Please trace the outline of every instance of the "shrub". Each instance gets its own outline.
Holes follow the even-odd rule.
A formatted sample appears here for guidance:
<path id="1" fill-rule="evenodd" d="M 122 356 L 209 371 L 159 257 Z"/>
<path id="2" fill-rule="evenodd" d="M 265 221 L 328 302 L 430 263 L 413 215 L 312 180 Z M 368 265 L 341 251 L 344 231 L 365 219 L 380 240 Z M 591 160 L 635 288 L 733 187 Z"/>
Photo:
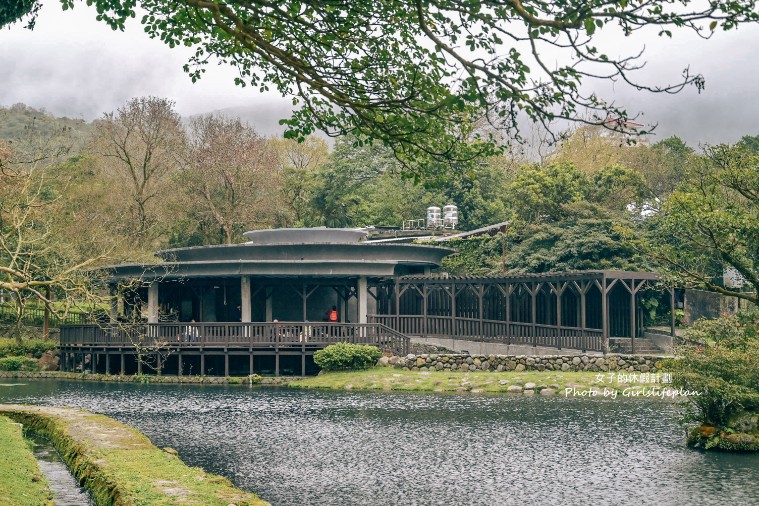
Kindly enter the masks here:
<path id="1" fill-rule="evenodd" d="M 0 339 L 0 358 L 5 357 L 12 357 L 31 356 L 35 358 L 40 358 L 44 352 L 58 348 L 58 344 L 53 341 L 45 341 L 38 339 L 24 339 L 20 344 L 14 339 Z"/>
<path id="2" fill-rule="evenodd" d="M 39 366 L 36 360 L 28 357 L 8 356 L 9 357 L 0 358 L 0 370 L 7 371 L 35 371 L 39 369 Z"/>
<path id="3" fill-rule="evenodd" d="M 314 353 L 314 362 L 321 368 L 327 371 L 356 370 L 366 369 L 374 365 L 382 355 L 381 351 L 377 347 L 368 345 L 360 345 L 348 343 L 336 343 Z"/>
<path id="4" fill-rule="evenodd" d="M 751 311 L 721 317 L 715 320 L 701 320 L 686 334 L 691 343 L 677 348 L 678 359 L 669 361 L 666 367 L 673 375 L 674 386 L 701 393 L 696 396 L 689 396 L 690 406 L 685 418 L 685 423 L 698 422 L 701 426 L 688 437 L 690 444 L 708 449 L 712 448 L 736 450 L 746 446 L 736 435 L 735 442 L 724 438 L 719 434 L 745 431 L 757 433 L 756 424 L 745 426 L 745 419 L 755 419 L 759 411 L 759 338 L 756 333 L 759 328 L 759 313 Z M 704 433 L 704 428 L 713 429 Z"/>

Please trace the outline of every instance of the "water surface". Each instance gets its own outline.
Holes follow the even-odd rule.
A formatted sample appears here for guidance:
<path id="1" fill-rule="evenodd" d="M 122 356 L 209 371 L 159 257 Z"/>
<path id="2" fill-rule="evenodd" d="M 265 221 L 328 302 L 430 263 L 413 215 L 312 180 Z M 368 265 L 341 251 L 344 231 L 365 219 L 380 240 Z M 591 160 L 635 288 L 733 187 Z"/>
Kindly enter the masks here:
<path id="1" fill-rule="evenodd" d="M 80 407 L 110 416 L 144 431 L 157 446 L 175 448 L 186 463 L 230 478 L 239 487 L 253 491 L 275 505 L 315 505 L 558 504 L 759 505 L 759 455 L 709 454 L 686 449 L 683 430 L 677 425 L 678 406 L 656 399 L 579 399 L 304 391 L 208 385 L 149 385 L 88 382 L 38 381 L 21 386 L 0 387 L 0 401 Z"/>

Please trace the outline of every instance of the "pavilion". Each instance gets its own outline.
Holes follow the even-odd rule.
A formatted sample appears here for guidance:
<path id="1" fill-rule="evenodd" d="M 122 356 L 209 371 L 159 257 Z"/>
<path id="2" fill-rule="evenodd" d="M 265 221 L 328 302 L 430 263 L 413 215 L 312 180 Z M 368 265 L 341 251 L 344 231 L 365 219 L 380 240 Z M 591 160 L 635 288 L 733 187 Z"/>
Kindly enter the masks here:
<path id="1" fill-rule="evenodd" d="M 313 352 L 337 341 L 373 344 L 395 353 L 408 353 L 409 338 L 437 336 L 554 348 L 558 350 L 608 352 L 611 338 L 628 338 L 634 344 L 645 324 L 640 299 L 645 290 L 658 290 L 655 274 L 614 271 L 591 271 L 476 278 L 460 278 L 430 274 L 453 249 L 436 245 L 368 241 L 366 230 L 314 228 L 261 230 L 246 233 L 247 243 L 170 249 L 156 253 L 162 261 L 149 264 L 124 264 L 108 268 L 112 303 L 110 322 L 61 328 L 62 369 L 84 369 L 111 374 L 141 372 L 145 364 L 160 374 L 306 374 L 315 371 Z M 339 322 L 324 322 L 325 313 L 334 306 L 339 314 Z"/>

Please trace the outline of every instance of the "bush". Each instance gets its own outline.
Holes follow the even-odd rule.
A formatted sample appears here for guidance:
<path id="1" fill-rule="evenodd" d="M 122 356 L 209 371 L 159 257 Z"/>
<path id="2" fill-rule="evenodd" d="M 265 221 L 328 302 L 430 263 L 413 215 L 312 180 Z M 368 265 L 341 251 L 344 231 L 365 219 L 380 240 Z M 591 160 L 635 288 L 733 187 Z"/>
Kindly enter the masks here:
<path id="1" fill-rule="evenodd" d="M 314 353 L 314 362 L 321 368 L 326 371 L 355 370 L 367 369 L 375 364 L 383 354 L 377 347 L 368 345 L 360 345 L 348 343 L 336 343 Z"/>
<path id="2" fill-rule="evenodd" d="M 9 357 L 0 358 L 0 370 L 5 371 L 35 371 L 39 369 L 39 366 L 36 360 L 28 357 L 8 356 Z"/>
<path id="3" fill-rule="evenodd" d="M 45 341 L 38 339 L 24 339 L 20 344 L 14 339 L 0 339 L 0 358 L 5 357 L 15 357 L 30 356 L 36 358 L 40 358 L 44 352 L 58 348 L 58 344 L 53 341 Z"/>
<path id="4" fill-rule="evenodd" d="M 679 347 L 677 351 L 678 359 L 669 361 L 665 367 L 672 372 L 674 386 L 701 394 L 689 397 L 690 408 L 685 418 L 686 423 L 697 422 L 701 425 L 689 436 L 689 443 L 697 447 L 736 450 L 748 445 L 737 436 L 725 439 L 724 435 L 739 432 L 752 433 L 759 437 L 756 423 L 746 424 L 747 419 L 755 420 L 759 410 L 759 338 L 756 333 L 759 328 L 759 313 L 751 311 L 721 317 L 715 320 L 700 320 L 686 335 L 691 344 Z"/>

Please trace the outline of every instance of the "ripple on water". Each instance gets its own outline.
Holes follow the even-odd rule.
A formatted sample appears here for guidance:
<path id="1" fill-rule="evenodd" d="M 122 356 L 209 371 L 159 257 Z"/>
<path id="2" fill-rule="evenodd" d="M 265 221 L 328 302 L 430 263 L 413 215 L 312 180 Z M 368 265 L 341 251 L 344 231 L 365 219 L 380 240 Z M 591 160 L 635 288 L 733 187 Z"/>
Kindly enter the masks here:
<path id="1" fill-rule="evenodd" d="M 39 382 L 0 391 L 0 400 L 75 406 L 103 413 L 141 429 L 159 446 L 175 447 L 186 462 L 231 478 L 237 486 L 254 491 L 275 505 L 328 504 L 584 504 L 759 504 L 759 456 L 698 453 L 683 447 L 683 432 L 676 423 L 678 407 L 658 400 L 607 400 L 328 392 L 196 385 L 152 385 Z"/>

